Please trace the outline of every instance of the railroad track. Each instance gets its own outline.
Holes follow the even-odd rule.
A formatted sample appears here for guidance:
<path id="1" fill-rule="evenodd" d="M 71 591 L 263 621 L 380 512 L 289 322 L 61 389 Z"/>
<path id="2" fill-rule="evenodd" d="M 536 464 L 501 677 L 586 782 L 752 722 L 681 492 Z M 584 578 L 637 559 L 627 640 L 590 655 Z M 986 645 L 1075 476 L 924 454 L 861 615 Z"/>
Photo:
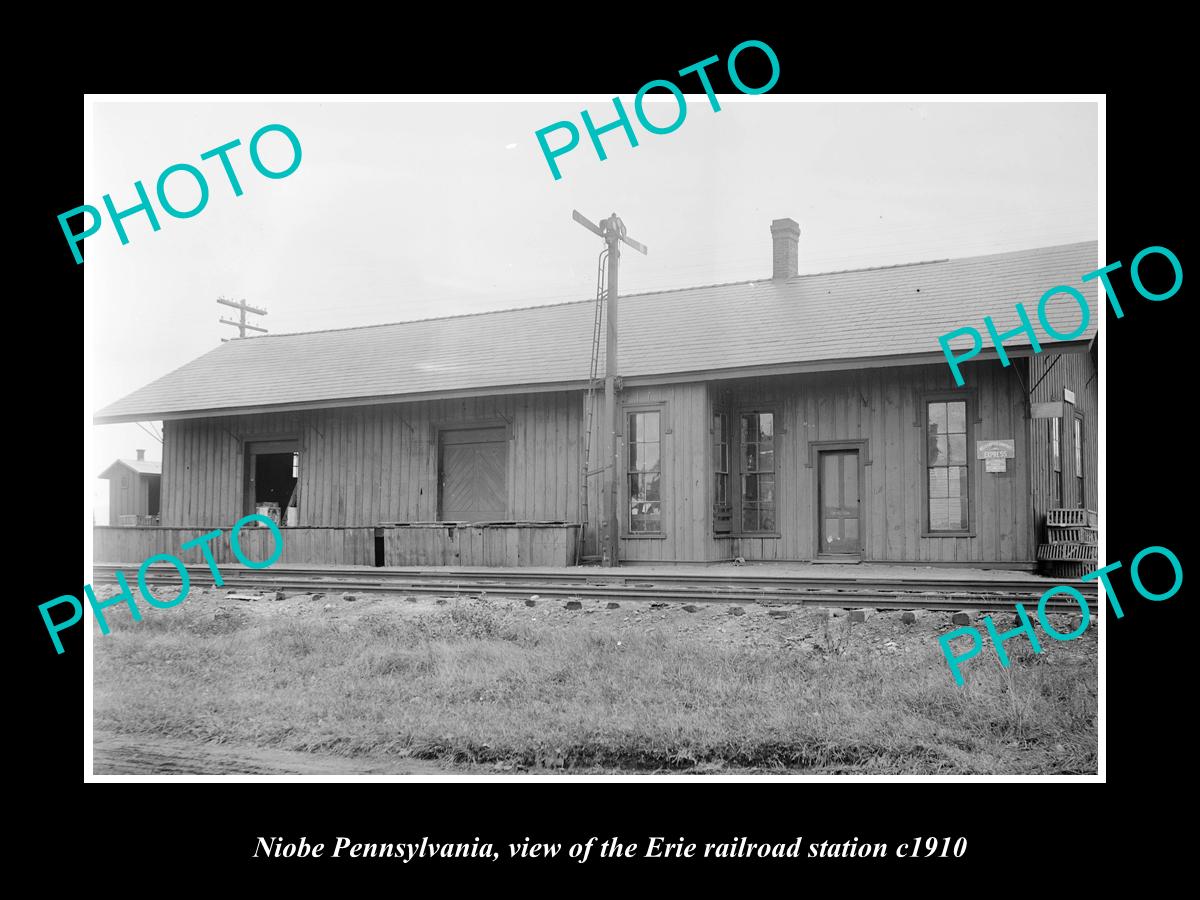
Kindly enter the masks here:
<path id="1" fill-rule="evenodd" d="M 440 571 L 427 569 L 384 570 L 361 567 L 318 568 L 274 566 L 267 570 L 249 570 L 237 566 L 221 565 L 224 589 L 324 592 L 392 593 L 436 596 L 459 595 L 527 598 L 536 593 L 544 599 L 573 599 L 602 601 L 647 600 L 671 602 L 784 604 L 845 607 L 947 610 L 972 609 L 1012 609 L 1017 601 L 1032 607 L 1052 582 L 1030 578 L 960 580 L 861 578 L 831 578 L 807 579 L 776 575 L 736 577 L 683 573 L 642 577 L 630 573 L 494 572 Z M 147 584 L 166 588 L 180 584 L 178 574 L 167 566 L 147 571 Z M 130 578 L 132 565 L 95 564 L 93 574 L 95 583 L 115 582 L 115 571 L 121 568 Z M 188 566 L 191 584 L 202 587 L 215 586 L 208 566 Z M 1047 602 L 1048 611 L 1078 612 L 1077 603 L 1059 596 Z M 1096 607 L 1095 586 L 1078 584 L 1092 609 Z"/>

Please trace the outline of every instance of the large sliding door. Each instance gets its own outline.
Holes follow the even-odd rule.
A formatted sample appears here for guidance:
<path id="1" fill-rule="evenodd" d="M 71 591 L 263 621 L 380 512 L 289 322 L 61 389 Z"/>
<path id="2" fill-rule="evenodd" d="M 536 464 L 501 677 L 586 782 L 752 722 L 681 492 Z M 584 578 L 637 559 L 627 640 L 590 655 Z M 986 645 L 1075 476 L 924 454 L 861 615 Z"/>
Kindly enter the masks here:
<path id="1" fill-rule="evenodd" d="M 507 443 L 505 427 L 471 429 L 445 430 L 440 433 L 440 521 L 475 522 L 502 521 L 507 518 Z"/>

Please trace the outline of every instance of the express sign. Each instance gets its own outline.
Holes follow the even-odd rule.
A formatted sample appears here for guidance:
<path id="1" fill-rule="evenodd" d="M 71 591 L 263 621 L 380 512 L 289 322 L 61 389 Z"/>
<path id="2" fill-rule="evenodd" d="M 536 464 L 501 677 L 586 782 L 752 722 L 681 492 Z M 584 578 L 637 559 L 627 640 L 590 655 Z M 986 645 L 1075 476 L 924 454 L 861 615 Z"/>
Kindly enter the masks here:
<path id="1" fill-rule="evenodd" d="M 1015 458 L 1015 447 L 1014 440 L 978 440 L 977 445 L 977 459 L 1000 459 Z"/>

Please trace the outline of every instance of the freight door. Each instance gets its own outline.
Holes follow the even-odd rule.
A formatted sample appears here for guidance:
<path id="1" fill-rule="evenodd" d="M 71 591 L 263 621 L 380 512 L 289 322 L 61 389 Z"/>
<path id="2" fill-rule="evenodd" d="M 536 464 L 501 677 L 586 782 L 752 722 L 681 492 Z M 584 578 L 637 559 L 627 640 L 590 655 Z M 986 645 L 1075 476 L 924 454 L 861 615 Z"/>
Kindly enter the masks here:
<path id="1" fill-rule="evenodd" d="M 507 518 L 506 464 L 507 458 L 507 441 L 505 427 L 494 428 L 441 431 L 440 436 L 440 521 L 477 522 L 502 521 Z"/>
<path id="2" fill-rule="evenodd" d="M 825 554 L 858 556 L 861 552 L 860 523 L 859 455 L 856 449 L 820 452 L 820 553 Z"/>

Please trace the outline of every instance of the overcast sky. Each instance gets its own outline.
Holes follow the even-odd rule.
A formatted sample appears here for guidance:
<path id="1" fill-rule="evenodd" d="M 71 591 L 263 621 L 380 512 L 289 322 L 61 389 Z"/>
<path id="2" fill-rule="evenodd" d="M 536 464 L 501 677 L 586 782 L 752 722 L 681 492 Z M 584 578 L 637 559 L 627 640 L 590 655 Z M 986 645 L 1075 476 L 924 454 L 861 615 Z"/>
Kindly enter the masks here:
<path id="1" fill-rule="evenodd" d="M 771 277 L 770 220 L 790 215 L 800 223 L 800 273 L 982 254 L 1097 239 L 1097 112 L 1095 103 L 800 103 L 777 97 L 720 96 L 720 113 L 702 95 L 689 96 L 685 122 L 673 134 L 650 135 L 633 118 L 631 97 L 623 97 L 640 143 L 632 149 L 620 129 L 603 135 L 608 160 L 598 160 L 579 119 L 585 107 L 598 125 L 613 119 L 611 99 L 601 98 L 531 102 L 107 102 L 94 104 L 91 166 L 83 202 L 102 208 L 106 192 L 120 211 L 137 203 L 133 182 L 140 179 L 152 198 L 159 173 L 174 163 L 191 163 L 205 173 L 211 191 L 207 207 L 191 219 L 172 219 L 155 203 L 162 230 L 155 233 L 142 213 L 124 220 L 131 243 L 122 247 L 110 221 L 85 242 L 85 282 L 92 364 L 84 394 L 89 414 L 210 350 L 236 331 L 217 322 L 235 311 L 216 305 L 217 296 L 241 299 L 270 311 L 259 323 L 274 333 L 353 326 L 590 298 L 602 242 L 570 219 L 574 207 L 596 222 L 615 210 L 650 255 L 623 254 L 621 293 Z M 89 465 L 98 522 L 107 523 L 107 483 L 93 478 L 112 461 L 146 447 L 149 459 L 161 459 L 161 445 L 134 424 L 93 427 Z M 303 159 L 293 175 L 274 181 L 257 174 L 247 154 L 255 130 L 273 122 L 289 126 L 301 141 Z M 580 146 L 557 160 L 564 177 L 554 181 L 533 134 L 564 118 L 582 131 Z M 235 198 L 218 160 L 200 161 L 200 154 L 235 139 L 243 143 L 229 154 L 244 192 Z M 261 144 L 264 163 L 280 170 L 291 160 L 286 138 L 272 133 Z M 172 175 L 167 196 L 182 210 L 193 206 L 199 193 L 186 175 Z M 647 105 L 652 122 L 667 124 L 675 113 L 675 101 Z"/>

